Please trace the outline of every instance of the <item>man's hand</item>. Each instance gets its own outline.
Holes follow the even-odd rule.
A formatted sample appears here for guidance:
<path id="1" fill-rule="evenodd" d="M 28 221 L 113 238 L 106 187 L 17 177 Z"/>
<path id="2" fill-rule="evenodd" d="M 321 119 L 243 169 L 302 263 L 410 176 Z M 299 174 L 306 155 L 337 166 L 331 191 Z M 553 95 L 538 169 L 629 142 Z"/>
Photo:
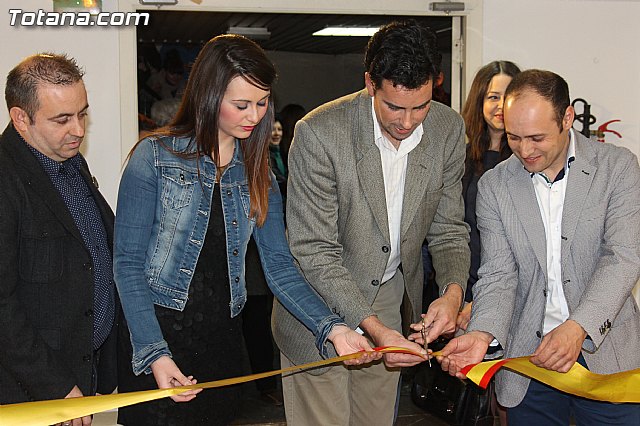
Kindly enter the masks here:
<path id="1" fill-rule="evenodd" d="M 191 385 L 198 383 L 192 376 L 184 376 L 173 360 L 168 356 L 162 356 L 151 364 L 151 368 L 158 387 L 162 389 Z M 194 390 L 188 390 L 178 395 L 170 396 L 176 402 L 186 402 L 195 398 L 196 396 L 202 389 L 198 389 Z"/>
<path id="2" fill-rule="evenodd" d="M 346 326 L 342 325 L 335 325 L 331 330 L 328 338 L 333 344 L 337 353 L 341 356 L 357 352 L 368 352 L 363 354 L 358 358 L 344 361 L 344 365 L 359 365 L 371 362 L 380 359 L 383 353 L 373 352 L 368 340 L 363 336 Z"/>
<path id="3" fill-rule="evenodd" d="M 455 284 L 450 284 L 443 295 L 431 303 L 426 314 L 422 314 L 423 322 L 410 325 L 412 329 L 418 332 L 409 336 L 410 340 L 414 340 L 423 344 L 419 331 L 422 329 L 422 323 L 426 324 L 428 329 L 427 334 L 427 343 L 434 341 L 441 335 L 452 335 L 456 330 L 456 323 L 458 316 L 459 309 L 462 303 L 463 297 L 462 286 Z"/>
<path id="4" fill-rule="evenodd" d="M 428 359 L 427 355 L 425 350 L 417 344 L 406 339 L 398 332 L 387 327 L 375 316 L 371 316 L 366 318 L 361 322 L 360 326 L 369 335 L 376 345 L 381 346 L 393 346 L 406 348 L 414 352 L 422 354 L 422 356 L 417 356 L 409 354 L 404 354 L 392 353 L 384 354 L 384 362 L 389 367 L 410 367 L 418 364 Z"/>
<path id="5" fill-rule="evenodd" d="M 534 365 L 558 372 L 565 373 L 569 371 L 579 357 L 583 342 L 587 335 L 586 331 L 576 322 L 572 320 L 567 320 L 543 337 L 542 341 L 531 357 L 530 360 Z"/>
<path id="6" fill-rule="evenodd" d="M 64 422 L 58 424 L 58 426 L 90 426 L 92 422 L 92 416 L 86 416 L 81 418 L 71 419 Z M 82 397 L 84 396 L 76 384 L 72 389 L 66 397 L 65 395 L 65 399 L 72 398 Z"/>
<path id="7" fill-rule="evenodd" d="M 466 303 L 462 310 L 459 313 L 456 321 L 456 325 L 458 329 L 466 330 L 471 316 L 472 306 L 472 302 L 468 302 L 470 303 Z"/>
<path id="8" fill-rule="evenodd" d="M 465 334 L 451 340 L 443 349 L 440 356 L 435 357 L 441 364 L 441 369 L 463 380 L 465 376 L 459 372 L 464 367 L 470 364 L 475 364 L 481 362 L 487 351 L 489 345 L 494 337 L 489 333 L 478 331 L 474 331 Z"/>

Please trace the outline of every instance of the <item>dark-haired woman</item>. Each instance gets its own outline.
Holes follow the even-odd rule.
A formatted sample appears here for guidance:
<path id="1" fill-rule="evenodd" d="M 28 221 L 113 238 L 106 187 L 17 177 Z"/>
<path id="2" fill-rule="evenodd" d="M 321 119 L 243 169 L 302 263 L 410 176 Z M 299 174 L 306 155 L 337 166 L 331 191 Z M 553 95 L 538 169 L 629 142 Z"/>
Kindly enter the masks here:
<path id="1" fill-rule="evenodd" d="M 288 172 L 283 151 L 283 147 L 281 143 L 283 139 L 283 129 L 282 120 L 277 114 L 274 119 L 273 128 L 269 148 L 269 156 L 271 169 L 275 176 L 283 199 L 283 204 L 286 204 L 286 198 L 287 178 Z"/>
<path id="2" fill-rule="evenodd" d="M 267 160 L 273 116 L 270 89 L 277 73 L 257 44 L 240 36 L 224 35 L 210 40 L 201 51 L 192 69 L 180 108 L 174 120 L 165 128 L 138 143 L 133 149 L 120 184 L 115 232 L 114 274 L 128 325 L 131 344 L 122 349 L 123 358 L 133 363 L 133 371 L 124 364 L 121 368 L 119 392 L 194 384 L 197 379 L 209 381 L 246 374 L 247 356 L 242 334 L 241 312 L 246 300 L 244 257 L 250 236 L 255 240 L 268 284 L 283 305 L 315 333 L 317 349 L 326 355 L 325 341 L 330 340 L 340 354 L 370 349 L 369 343 L 329 310 L 296 269 L 285 237 L 281 196 Z M 118 422 L 125 425 L 225 425 L 232 420 L 241 402 L 237 386 L 203 391 L 191 391 L 166 399 L 120 409 Z M 352 363 L 361 363 L 380 356 L 369 355 Z"/>
<path id="3" fill-rule="evenodd" d="M 482 174 L 510 156 L 511 151 L 504 137 L 503 104 L 505 91 L 511 80 L 521 70 L 514 63 L 507 61 L 493 61 L 480 69 L 475 76 L 468 96 L 461 114 L 464 120 L 468 141 L 466 157 L 465 172 L 463 179 L 463 197 L 465 204 L 465 220 L 470 226 L 470 238 L 471 260 L 470 270 L 465 297 L 466 305 L 458 317 L 457 323 L 460 328 L 466 329 L 471 315 L 472 287 L 478 279 L 478 270 L 480 263 L 480 235 L 477 227 L 476 212 L 477 183 Z"/>

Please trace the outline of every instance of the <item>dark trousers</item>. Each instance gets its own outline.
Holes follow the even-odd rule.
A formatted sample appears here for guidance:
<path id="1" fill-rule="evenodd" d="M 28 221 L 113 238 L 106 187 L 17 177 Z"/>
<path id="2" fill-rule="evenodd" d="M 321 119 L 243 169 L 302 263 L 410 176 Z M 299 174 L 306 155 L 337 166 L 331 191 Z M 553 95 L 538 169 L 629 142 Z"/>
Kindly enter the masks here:
<path id="1" fill-rule="evenodd" d="M 270 371 L 274 369 L 274 350 L 270 324 L 270 309 L 274 298 L 270 295 L 253 295 L 248 297 L 242 312 L 243 328 L 243 333 L 249 357 L 252 373 L 260 373 Z M 277 389 L 277 376 L 272 376 L 255 381 L 259 392 L 267 392 Z"/>
<path id="2" fill-rule="evenodd" d="M 507 417 L 509 426 L 543 425 L 548 426 L 570 426 L 570 419 L 572 416 L 577 426 L 623 425 L 636 426 L 640 425 L 640 404 L 616 404 L 591 400 L 566 394 L 532 379 L 526 394 L 523 400 L 518 406 L 507 409 Z M 583 366 L 587 367 L 584 359 L 581 354 L 577 361 Z"/>

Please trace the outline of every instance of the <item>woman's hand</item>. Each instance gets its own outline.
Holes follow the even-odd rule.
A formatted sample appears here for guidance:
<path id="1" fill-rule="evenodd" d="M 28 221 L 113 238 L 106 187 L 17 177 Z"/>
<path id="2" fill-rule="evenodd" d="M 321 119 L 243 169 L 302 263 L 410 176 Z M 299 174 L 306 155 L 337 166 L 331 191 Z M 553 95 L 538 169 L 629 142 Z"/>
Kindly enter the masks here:
<path id="1" fill-rule="evenodd" d="M 341 356 L 357 352 L 364 352 L 360 357 L 353 359 L 344 361 L 344 365 L 359 365 L 371 362 L 380 359 L 383 354 L 378 352 L 374 352 L 369 342 L 365 337 L 346 326 L 342 325 L 335 325 L 331 330 L 328 338 L 333 344 L 337 353 Z"/>
<path id="2" fill-rule="evenodd" d="M 152 363 L 151 367 L 154 377 L 159 388 L 163 389 L 196 384 L 197 380 L 192 377 L 194 376 L 184 376 L 173 360 L 168 356 L 162 356 Z M 202 389 L 197 389 L 195 390 L 188 390 L 180 394 L 172 396 L 170 397 L 176 402 L 187 402 L 195 398 L 198 393 L 202 391 Z"/>

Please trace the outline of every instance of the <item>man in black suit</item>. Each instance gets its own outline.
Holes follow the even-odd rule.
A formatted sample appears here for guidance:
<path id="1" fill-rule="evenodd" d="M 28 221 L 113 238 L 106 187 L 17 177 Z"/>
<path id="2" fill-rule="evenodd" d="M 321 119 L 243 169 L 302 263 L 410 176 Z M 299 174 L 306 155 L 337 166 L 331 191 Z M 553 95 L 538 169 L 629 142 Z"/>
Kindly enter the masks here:
<path id="1" fill-rule="evenodd" d="M 39 54 L 24 59 L 8 74 L 5 95 L 11 121 L 0 138 L 0 168 L 3 172 L 0 191 L 0 404 L 81 396 L 112 392 L 115 387 L 115 344 L 118 304 L 112 270 L 112 247 L 113 213 L 97 186 L 79 149 L 83 141 L 88 105 L 82 72 L 74 60 L 61 55 Z M 91 417 L 70 420 L 64 424 L 87 425 L 91 423 Z"/>

